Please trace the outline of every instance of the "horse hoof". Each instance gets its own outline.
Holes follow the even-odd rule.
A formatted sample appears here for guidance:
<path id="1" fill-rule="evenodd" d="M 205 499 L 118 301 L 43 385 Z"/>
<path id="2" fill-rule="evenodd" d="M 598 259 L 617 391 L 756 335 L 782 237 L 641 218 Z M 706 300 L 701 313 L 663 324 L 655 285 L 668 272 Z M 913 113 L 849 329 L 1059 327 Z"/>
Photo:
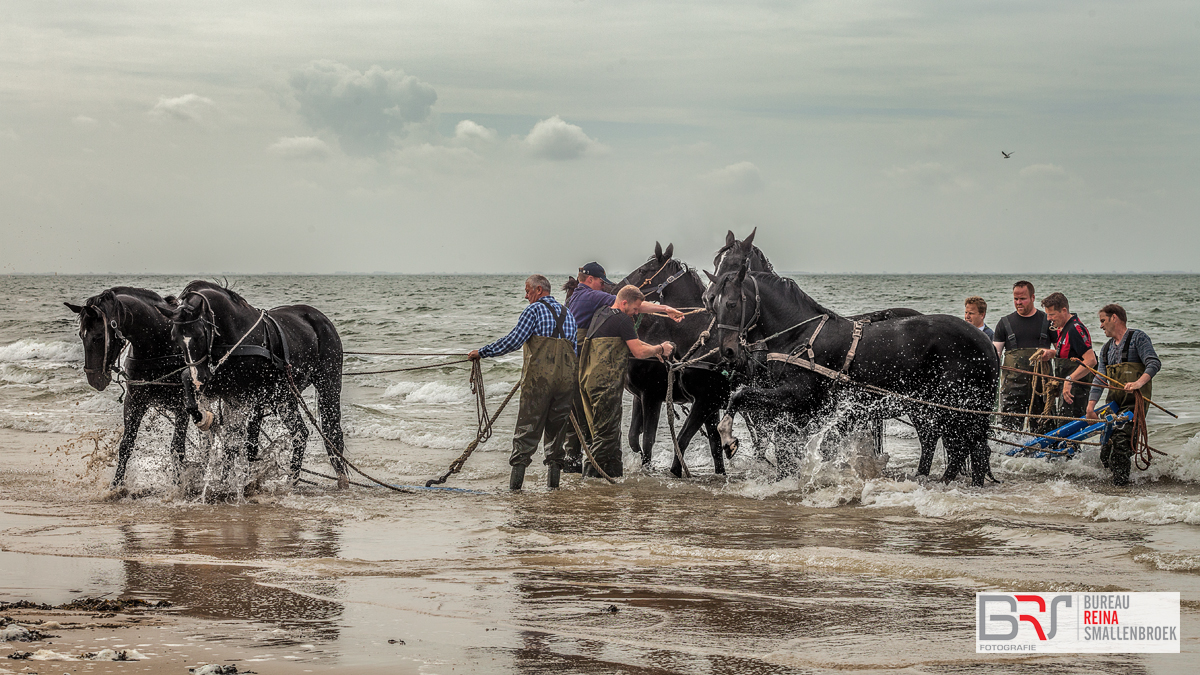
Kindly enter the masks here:
<path id="1" fill-rule="evenodd" d="M 213 425 L 216 416 L 210 411 L 202 411 L 200 422 L 196 422 L 196 427 L 201 431 L 209 431 Z"/>
<path id="2" fill-rule="evenodd" d="M 727 459 L 732 459 L 739 447 L 739 443 L 737 439 L 735 439 L 728 444 L 723 446 L 724 451 Z"/>
<path id="3" fill-rule="evenodd" d="M 347 474 L 338 474 L 337 485 L 339 490 L 344 490 L 349 489 L 350 485 Z"/>

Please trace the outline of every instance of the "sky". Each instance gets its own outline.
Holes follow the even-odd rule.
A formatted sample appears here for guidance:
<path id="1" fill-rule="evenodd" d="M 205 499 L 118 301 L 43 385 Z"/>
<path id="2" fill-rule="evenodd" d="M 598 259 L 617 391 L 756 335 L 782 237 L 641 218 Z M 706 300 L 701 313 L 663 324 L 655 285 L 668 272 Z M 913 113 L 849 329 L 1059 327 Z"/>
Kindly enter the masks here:
<path id="1" fill-rule="evenodd" d="M 660 241 L 684 261 L 707 267 L 730 229 L 741 238 L 757 227 L 756 241 L 779 269 L 812 273 L 1200 272 L 1200 3 L 1179 0 L 947 2 L 470 1 L 326 1 L 4 0 L 0 19 L 0 273 L 559 273 L 596 259 L 617 274 L 638 266 Z"/>

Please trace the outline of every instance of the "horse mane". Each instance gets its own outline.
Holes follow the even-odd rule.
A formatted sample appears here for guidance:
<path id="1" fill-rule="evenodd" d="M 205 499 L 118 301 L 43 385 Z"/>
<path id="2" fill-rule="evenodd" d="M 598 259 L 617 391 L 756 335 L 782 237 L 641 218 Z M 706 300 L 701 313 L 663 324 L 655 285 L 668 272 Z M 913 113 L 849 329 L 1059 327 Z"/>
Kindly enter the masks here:
<path id="1" fill-rule="evenodd" d="M 246 308 L 253 309 L 252 305 L 235 291 L 230 288 L 226 285 L 222 285 L 204 280 L 194 280 L 186 285 L 180 294 L 180 298 L 188 293 L 206 290 L 216 291 L 225 295 L 235 304 L 240 305 Z"/>
<path id="2" fill-rule="evenodd" d="M 759 275 L 760 281 L 765 281 L 771 279 L 779 279 L 782 283 L 782 290 L 789 304 L 811 304 L 819 313 L 827 314 L 832 318 L 841 318 L 841 315 L 825 307 L 810 296 L 802 289 L 794 279 L 760 272 L 761 273 L 751 273 Z"/>

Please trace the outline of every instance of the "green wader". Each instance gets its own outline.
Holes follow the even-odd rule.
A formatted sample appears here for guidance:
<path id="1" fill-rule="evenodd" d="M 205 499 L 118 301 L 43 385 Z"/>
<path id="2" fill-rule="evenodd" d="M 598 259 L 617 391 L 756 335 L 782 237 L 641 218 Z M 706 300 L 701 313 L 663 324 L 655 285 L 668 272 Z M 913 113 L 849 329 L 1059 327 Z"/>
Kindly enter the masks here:
<path id="1" fill-rule="evenodd" d="M 631 354 L 624 340 L 618 337 L 592 337 L 604 323 L 615 316 L 616 310 L 600 309 L 594 317 L 579 356 L 579 386 L 586 420 L 592 439 L 590 446 L 595 460 L 610 477 L 623 476 L 620 430 L 622 415 L 622 399 L 626 372 Z M 590 466 L 585 466 L 585 475 L 589 475 Z"/>
<path id="2" fill-rule="evenodd" d="M 580 473 L 584 460 L 582 454 L 580 440 L 573 426 L 568 422 L 566 435 L 564 469 L 569 472 Z M 591 440 L 588 434 L 588 425 L 580 391 L 578 367 L 572 375 L 572 405 L 571 410 L 585 435 L 584 441 L 591 447 Z M 576 337 L 577 353 L 581 353 L 583 344 L 586 338 L 586 331 L 579 330 Z"/>
<path id="3" fill-rule="evenodd" d="M 1101 450 L 1100 458 L 1103 465 L 1112 471 L 1114 485 L 1128 485 L 1131 470 L 1133 423 L 1129 422 L 1115 429 Z M 1125 344 L 1121 363 L 1106 366 L 1106 376 L 1124 385 L 1135 381 L 1145 372 L 1144 364 L 1128 361 L 1129 340 Z M 1117 414 L 1135 409 L 1136 395 L 1132 392 L 1108 390 L 1107 402 L 1116 401 L 1119 408 Z M 1151 397 L 1152 383 L 1148 383 L 1139 390 L 1146 399 Z"/>
<path id="4" fill-rule="evenodd" d="M 567 309 L 563 308 L 562 314 L 557 316 L 554 337 L 534 336 L 528 339 L 523 348 L 524 358 L 519 407 L 510 465 L 528 467 L 541 439 L 545 455 L 544 464 L 562 466 L 564 457 L 564 445 L 573 392 L 577 361 L 573 343 L 564 337 L 562 329 Z"/>
<path id="5" fill-rule="evenodd" d="M 1061 395 L 1061 388 L 1066 383 L 1059 381 L 1052 381 L 1052 389 L 1057 391 L 1056 398 L 1057 406 L 1054 414 L 1079 418 L 1085 417 L 1093 376 L 1088 372 L 1081 380 L 1071 382 L 1072 403 L 1067 403 Z M 1051 360 L 1052 374 L 1057 377 L 1066 377 L 1071 375 L 1079 366 L 1069 359 L 1055 358 Z M 1067 423 L 1065 421 L 1057 421 L 1052 424 L 1056 426 Z"/>
<path id="6" fill-rule="evenodd" d="M 1042 394 L 1034 395 L 1032 375 L 1004 370 L 1000 390 L 1000 412 L 1025 414 L 1029 412 L 1032 398 L 1032 414 L 1041 414 L 1046 403 Z M 1032 372 L 1031 358 L 1036 350 L 1035 348 L 1004 349 L 1003 366 Z M 1010 429 L 1019 430 L 1023 429 L 1026 418 L 1013 416 L 1001 416 L 1000 425 Z M 1044 426 L 1041 420 L 1031 420 L 1031 430 L 1039 433 Z"/>

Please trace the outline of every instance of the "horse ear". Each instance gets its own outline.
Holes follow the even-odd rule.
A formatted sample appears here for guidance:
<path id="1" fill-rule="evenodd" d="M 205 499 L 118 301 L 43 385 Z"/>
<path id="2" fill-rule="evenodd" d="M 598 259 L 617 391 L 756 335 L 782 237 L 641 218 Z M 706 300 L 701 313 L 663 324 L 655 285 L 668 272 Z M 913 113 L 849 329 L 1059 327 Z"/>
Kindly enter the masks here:
<path id="1" fill-rule="evenodd" d="M 160 306 L 155 305 L 155 309 L 164 317 L 170 320 L 174 320 L 175 310 L 166 309 Z"/>
<path id="2" fill-rule="evenodd" d="M 76 305 L 66 302 L 62 303 L 69 308 L 73 312 L 76 314 L 80 314 L 84 307 Z"/>
<path id="3" fill-rule="evenodd" d="M 664 252 L 664 261 L 673 257 L 673 243 L 669 243 L 668 246 Z"/>
<path id="4" fill-rule="evenodd" d="M 719 279 L 712 273 L 707 270 L 703 270 L 710 282 L 715 284 Z"/>
<path id="5" fill-rule="evenodd" d="M 748 250 L 751 245 L 756 234 L 757 228 L 755 227 L 747 238 L 743 242 L 743 246 Z"/>
<path id="6" fill-rule="evenodd" d="M 176 296 L 171 295 L 164 297 L 164 301 L 168 304 L 174 306 L 178 304 L 178 300 L 177 300 Z"/>
<path id="7" fill-rule="evenodd" d="M 655 246 L 654 253 L 655 259 L 661 263 L 664 259 L 663 256 L 663 252 L 660 243 L 656 241 Z"/>
<path id="8" fill-rule="evenodd" d="M 728 247 L 732 246 L 735 242 L 736 238 L 733 232 L 730 229 L 727 233 L 726 242 L 726 246 Z"/>

